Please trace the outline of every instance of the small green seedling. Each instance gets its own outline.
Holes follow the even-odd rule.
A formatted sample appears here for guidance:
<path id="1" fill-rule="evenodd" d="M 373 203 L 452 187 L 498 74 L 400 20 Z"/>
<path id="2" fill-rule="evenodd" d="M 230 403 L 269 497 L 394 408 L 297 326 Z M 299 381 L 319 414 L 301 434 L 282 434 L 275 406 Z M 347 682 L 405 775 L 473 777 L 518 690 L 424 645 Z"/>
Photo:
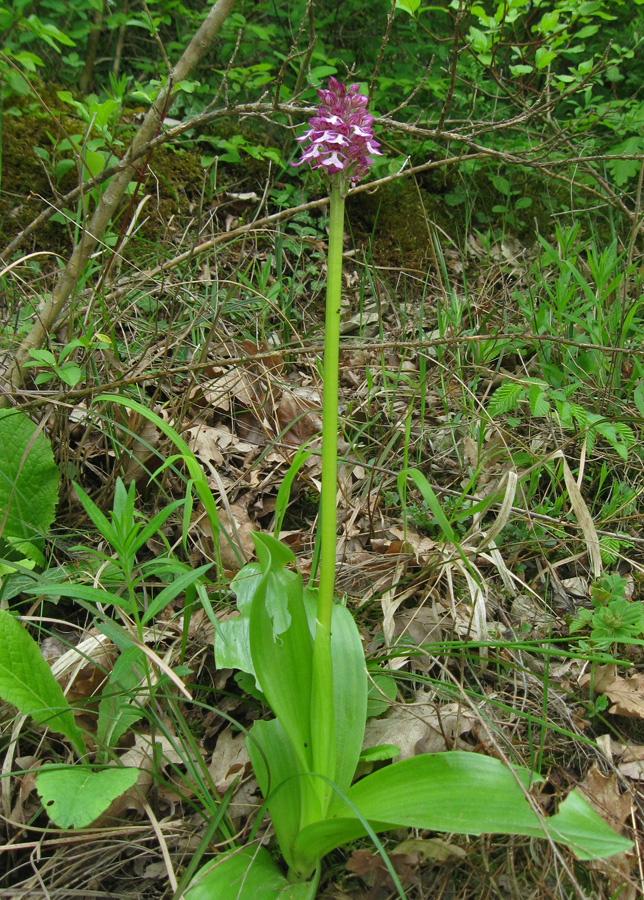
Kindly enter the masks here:
<path id="1" fill-rule="evenodd" d="M 614 644 L 627 643 L 641 639 L 644 634 L 644 609 L 641 601 L 629 601 L 625 596 L 627 581 L 617 573 L 604 575 L 592 585 L 590 597 L 593 609 L 581 608 L 576 618 L 570 623 L 569 630 L 573 633 L 590 628 L 590 633 L 584 644 L 598 650 L 609 651 Z"/>

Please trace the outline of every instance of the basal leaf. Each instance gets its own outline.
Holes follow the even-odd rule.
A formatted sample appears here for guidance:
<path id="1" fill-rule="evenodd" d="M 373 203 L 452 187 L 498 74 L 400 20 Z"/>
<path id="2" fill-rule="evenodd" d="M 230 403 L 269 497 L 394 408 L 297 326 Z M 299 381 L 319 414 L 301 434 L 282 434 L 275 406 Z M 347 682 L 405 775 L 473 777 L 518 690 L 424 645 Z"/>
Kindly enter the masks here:
<path id="1" fill-rule="evenodd" d="M 560 803 L 558 813 L 547 820 L 548 832 L 552 838 L 569 846 L 580 860 L 602 858 L 630 850 L 633 846 L 630 841 L 616 833 L 591 807 L 577 791 L 573 791 Z"/>
<path id="2" fill-rule="evenodd" d="M 540 837 L 548 836 L 571 847 L 581 859 L 608 856 L 629 849 L 630 842 L 616 834 L 580 797 L 562 805 L 559 813 L 552 817 L 538 818 L 523 792 L 533 776 L 525 769 L 511 770 L 499 761 L 479 754 L 455 751 L 413 757 L 380 770 L 356 783 L 347 793 L 347 798 L 377 832 L 403 827 L 464 834 L 516 834 Z M 295 842 L 294 856 L 298 864 L 304 868 L 333 849 L 366 833 L 355 813 L 343 801 L 337 800 L 330 807 L 328 820 L 305 827 Z"/>
<path id="3" fill-rule="evenodd" d="M 250 638 L 249 634 L 250 618 L 246 613 L 239 616 L 231 618 L 219 624 L 219 629 L 215 636 L 214 646 L 215 658 L 218 668 L 227 668 L 238 669 L 251 675 L 255 676 L 250 649 Z"/>
<path id="4" fill-rule="evenodd" d="M 277 719 L 267 721 L 259 721 L 254 724 L 246 741 L 246 745 L 262 794 L 265 798 L 270 796 L 268 806 L 277 840 L 287 865 L 292 866 L 292 849 L 300 827 L 302 792 L 311 788 L 302 781 L 308 776 L 303 776 L 293 749 L 283 728 Z"/>
<path id="5" fill-rule="evenodd" d="M 250 613 L 252 605 L 252 600 L 256 589 L 262 577 L 262 570 L 259 563 L 249 563 L 240 570 L 231 581 L 230 587 L 235 592 L 236 598 L 236 604 L 240 612 L 245 612 Z"/>
<path id="6" fill-rule="evenodd" d="M 294 560 L 294 554 L 280 542 L 266 535 L 253 534 L 263 576 L 254 593 L 250 621 L 250 648 L 257 681 L 271 708 L 287 733 L 303 770 L 310 771 L 311 756 L 310 739 L 310 712 L 312 641 L 304 605 L 302 580 L 300 574 L 286 569 L 286 565 Z"/>
<path id="7" fill-rule="evenodd" d="M 368 687 L 363 646 L 354 618 L 346 607 L 334 605 L 332 616 L 331 647 L 333 668 L 336 764 L 334 781 L 343 792 L 348 789 L 354 777 L 362 746 L 365 729 Z"/>
<path id="8" fill-rule="evenodd" d="M 82 734 L 75 722 L 72 710 L 60 687 L 32 637 L 9 612 L 0 609 L 0 697 L 17 708 L 23 714 L 30 715 L 34 720 L 67 737 L 81 755 L 86 751 Z"/>
<path id="9" fill-rule="evenodd" d="M 249 626 L 253 596 L 262 578 L 262 572 L 258 563 L 250 563 L 242 568 L 233 579 L 230 586 L 236 595 L 238 608 L 240 615 L 220 623 L 215 634 L 214 647 L 215 657 L 218 667 L 238 669 L 255 677 L 250 647 Z"/>
<path id="10" fill-rule="evenodd" d="M 96 772 L 81 766 L 68 766 L 46 765 L 39 770 L 36 777 L 36 788 L 51 821 L 61 828 L 80 828 L 88 826 L 107 810 L 113 801 L 136 783 L 139 769 L 112 767 Z"/>
<path id="11" fill-rule="evenodd" d="M 204 866 L 195 876 L 191 885 L 185 893 L 186 900 L 311 900 L 315 895 L 316 886 L 304 883 L 290 884 L 280 870 L 268 851 L 264 848 L 250 846 L 222 857 Z"/>
<path id="12" fill-rule="evenodd" d="M 42 433 L 37 433 L 37 426 L 22 412 L 10 409 L 0 409 L 0 536 L 18 538 L 34 544 L 42 551 L 44 544 L 44 539 L 54 519 L 58 495 L 59 474 L 49 442 Z"/>

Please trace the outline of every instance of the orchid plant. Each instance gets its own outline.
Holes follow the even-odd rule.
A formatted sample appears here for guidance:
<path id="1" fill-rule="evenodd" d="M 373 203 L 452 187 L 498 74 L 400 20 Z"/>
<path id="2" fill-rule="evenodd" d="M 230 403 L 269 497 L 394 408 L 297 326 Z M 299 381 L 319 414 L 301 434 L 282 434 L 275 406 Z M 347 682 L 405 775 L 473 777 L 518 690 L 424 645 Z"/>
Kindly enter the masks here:
<path id="1" fill-rule="evenodd" d="M 255 722 L 247 737 L 247 747 L 285 865 L 285 872 L 265 847 L 254 841 L 222 854 L 198 871 L 185 895 L 187 900 L 309 900 L 317 894 L 323 856 L 348 842 L 367 834 L 382 853 L 376 833 L 402 827 L 466 834 L 499 833 L 545 837 L 568 846 L 582 859 L 610 856 L 630 848 L 630 842 L 613 831 L 574 790 L 551 817 L 542 816 L 527 789 L 540 779 L 524 768 L 510 768 L 497 759 L 460 751 L 421 755 L 388 765 L 353 783 L 362 748 L 366 720 L 368 687 L 364 653 L 358 629 L 347 607 L 335 602 L 338 399 L 338 379 L 344 204 L 348 189 L 367 175 L 380 146 L 374 138 L 367 100 L 356 83 L 347 87 L 332 77 L 326 90 L 319 90 L 320 108 L 299 139 L 305 150 L 297 165 L 307 163 L 324 174 L 330 189 L 330 214 L 323 384 L 322 479 L 319 522 L 320 575 L 317 589 L 305 588 L 292 551 L 273 537 L 258 533 L 253 536 L 259 562 L 244 567 L 232 582 L 240 615 L 222 624 L 214 642 L 217 664 L 250 673 L 275 717 Z M 404 892 L 390 868 L 402 897 Z"/>

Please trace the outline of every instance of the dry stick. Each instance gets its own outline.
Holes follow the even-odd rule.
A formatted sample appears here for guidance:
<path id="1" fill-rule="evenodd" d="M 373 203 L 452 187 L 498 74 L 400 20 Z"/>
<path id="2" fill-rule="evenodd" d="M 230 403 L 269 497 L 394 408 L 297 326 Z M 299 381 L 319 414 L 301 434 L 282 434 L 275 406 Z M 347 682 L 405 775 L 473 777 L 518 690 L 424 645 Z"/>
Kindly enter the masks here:
<path id="1" fill-rule="evenodd" d="M 7 373 L 7 381 L 14 390 L 22 385 L 22 367 L 32 349 L 41 345 L 49 329 L 53 326 L 76 287 L 85 266 L 118 207 L 134 173 L 134 166 L 130 164 L 113 178 L 100 199 L 97 208 L 52 292 L 51 299 L 41 306 L 36 322 L 23 340 Z M 216 0 L 209 13 L 172 71 L 169 78 L 167 88 L 161 91 L 147 114 L 128 151 L 127 160 L 132 160 L 139 154 L 140 148 L 151 140 L 158 130 L 161 114 L 176 83 L 186 78 L 203 57 L 219 29 L 231 11 L 235 0 Z M 9 404 L 8 394 L 3 394 L 0 398 L 0 408 Z"/>

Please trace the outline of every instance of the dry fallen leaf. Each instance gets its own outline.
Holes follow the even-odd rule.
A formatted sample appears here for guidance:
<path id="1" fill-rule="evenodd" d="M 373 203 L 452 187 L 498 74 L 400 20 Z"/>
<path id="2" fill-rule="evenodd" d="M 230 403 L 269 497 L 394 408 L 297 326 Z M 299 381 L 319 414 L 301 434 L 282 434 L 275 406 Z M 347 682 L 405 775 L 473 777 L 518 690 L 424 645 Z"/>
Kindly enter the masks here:
<path id="1" fill-rule="evenodd" d="M 208 768 L 209 772 L 218 791 L 223 794 L 228 789 L 235 779 L 245 776 L 250 769 L 250 758 L 246 749 L 244 733 L 240 732 L 234 735 L 229 724 L 218 737 L 216 746 Z"/>
<path id="2" fill-rule="evenodd" d="M 394 706 L 387 715 L 378 719 L 370 719 L 367 723 L 363 747 L 367 748 L 390 744 L 400 748 L 400 754 L 395 758 L 399 761 L 423 753 L 434 753 L 454 749 L 472 749 L 461 740 L 461 736 L 471 731 L 473 727 L 473 716 L 456 703 L 439 706 L 427 700 L 427 695 L 420 691 L 416 696 L 416 701 L 412 704 Z"/>
<path id="3" fill-rule="evenodd" d="M 632 799 L 628 793 L 620 794 L 617 774 L 604 775 L 595 763 L 589 770 L 584 779 L 578 786 L 581 791 L 594 809 L 611 827 L 618 831 L 629 821 L 632 807 Z M 590 863 L 592 868 L 605 874 L 608 878 L 610 896 L 618 896 L 623 900 L 635 900 L 639 895 L 636 887 L 631 878 L 631 873 L 636 865 L 635 854 L 622 853 L 605 860 L 597 860 Z"/>
<path id="4" fill-rule="evenodd" d="M 374 886 L 369 896 L 375 895 L 375 891 L 383 883 L 389 887 L 393 886 L 391 878 L 384 861 L 380 855 L 369 850 L 365 849 L 354 851 L 346 864 L 346 870 L 361 877 Z M 390 854 L 389 859 L 401 881 L 407 884 L 418 884 L 419 876 L 415 870 L 416 864 L 414 858 L 398 854 Z"/>
<path id="5" fill-rule="evenodd" d="M 644 674 L 634 673 L 627 679 L 617 675 L 617 667 L 613 665 L 596 667 L 593 680 L 593 689 L 595 693 L 604 694 L 613 704 L 609 709 L 610 714 L 633 718 L 644 718 Z M 581 686 L 589 686 L 591 679 L 591 674 L 585 674 L 580 680 Z"/>
<path id="6" fill-rule="evenodd" d="M 392 854 L 398 854 L 410 857 L 414 856 L 418 863 L 430 861 L 436 864 L 452 860 L 455 858 L 462 859 L 466 857 L 467 853 L 463 848 L 443 839 L 433 838 L 429 839 L 415 839 L 405 840 L 392 850 Z"/>
<path id="7" fill-rule="evenodd" d="M 600 770 L 595 762 L 587 773 L 584 779 L 578 786 L 594 808 L 612 827 L 617 828 L 625 823 L 630 815 L 632 800 L 628 793 L 620 795 L 618 780 L 616 774 L 604 775 Z"/>

